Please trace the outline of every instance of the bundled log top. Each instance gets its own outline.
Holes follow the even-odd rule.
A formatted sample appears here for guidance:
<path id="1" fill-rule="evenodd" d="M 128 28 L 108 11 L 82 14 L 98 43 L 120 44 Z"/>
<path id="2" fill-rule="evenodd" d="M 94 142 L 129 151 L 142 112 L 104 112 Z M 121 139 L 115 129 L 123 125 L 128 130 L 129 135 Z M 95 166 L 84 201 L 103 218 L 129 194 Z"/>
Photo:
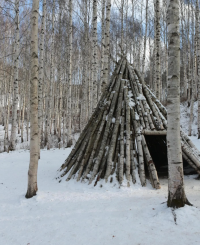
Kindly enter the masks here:
<path id="1" fill-rule="evenodd" d="M 150 135 L 166 135 L 167 123 L 167 112 L 165 108 L 145 84 L 138 71 L 134 69 L 125 58 L 119 61 L 109 83 L 104 91 L 96 109 L 84 129 L 66 161 L 60 168 L 61 174 L 60 176 L 68 181 L 72 178 L 83 181 L 87 181 L 96 185 L 100 179 L 111 182 L 116 178 L 120 184 L 125 181 L 129 187 L 131 181 L 135 183 L 140 180 L 142 186 L 146 186 L 145 165 L 148 170 L 150 180 L 154 188 L 159 189 L 160 185 L 156 169 L 145 139 L 145 134 Z M 183 156 L 188 163 L 200 174 L 200 168 L 199 153 L 187 136 L 183 132 L 181 133 L 183 150 Z"/>

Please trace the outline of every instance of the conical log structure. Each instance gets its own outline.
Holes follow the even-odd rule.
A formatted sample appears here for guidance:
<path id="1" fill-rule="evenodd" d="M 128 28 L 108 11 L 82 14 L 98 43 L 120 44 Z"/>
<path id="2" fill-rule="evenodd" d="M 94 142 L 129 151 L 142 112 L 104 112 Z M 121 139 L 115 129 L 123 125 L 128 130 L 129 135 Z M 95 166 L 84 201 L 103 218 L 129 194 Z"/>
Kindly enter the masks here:
<path id="1" fill-rule="evenodd" d="M 165 108 L 145 84 L 139 72 L 131 66 L 125 58 L 119 61 L 111 78 L 111 80 L 101 97 L 96 109 L 84 129 L 66 161 L 60 168 L 61 173 L 60 177 L 65 178 L 67 181 L 73 178 L 95 184 L 101 179 L 112 182 L 113 178 L 117 178 L 121 185 L 123 181 L 127 181 L 127 187 L 131 182 L 136 183 L 138 173 L 142 187 L 146 185 L 145 164 L 148 170 L 151 183 L 154 188 L 159 189 L 160 185 L 156 169 L 145 139 L 145 135 L 166 135 L 167 123 L 167 112 Z M 200 154 L 188 137 L 181 131 L 183 157 L 200 175 Z"/>

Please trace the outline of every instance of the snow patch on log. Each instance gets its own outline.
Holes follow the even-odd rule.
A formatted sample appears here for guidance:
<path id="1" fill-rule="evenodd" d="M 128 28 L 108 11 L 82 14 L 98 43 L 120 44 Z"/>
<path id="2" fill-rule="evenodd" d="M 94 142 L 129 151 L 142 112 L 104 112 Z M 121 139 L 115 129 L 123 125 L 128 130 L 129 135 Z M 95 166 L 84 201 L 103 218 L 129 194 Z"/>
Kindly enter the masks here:
<path id="1" fill-rule="evenodd" d="M 135 120 L 139 120 L 139 114 L 138 116 L 137 112 L 135 112 Z"/>
<path id="2" fill-rule="evenodd" d="M 140 95 L 137 97 L 137 100 L 142 100 L 140 101 L 145 100 L 147 99 L 141 94 L 138 94 Z"/>
<path id="3" fill-rule="evenodd" d="M 127 94 L 128 100 L 128 104 L 131 109 L 135 106 L 135 101 L 134 103 L 132 96 L 133 98 L 133 95 L 131 91 L 128 91 L 128 96 Z"/>
<path id="4" fill-rule="evenodd" d="M 109 148 L 109 146 L 106 146 L 105 149 L 105 157 L 107 155 Z"/>

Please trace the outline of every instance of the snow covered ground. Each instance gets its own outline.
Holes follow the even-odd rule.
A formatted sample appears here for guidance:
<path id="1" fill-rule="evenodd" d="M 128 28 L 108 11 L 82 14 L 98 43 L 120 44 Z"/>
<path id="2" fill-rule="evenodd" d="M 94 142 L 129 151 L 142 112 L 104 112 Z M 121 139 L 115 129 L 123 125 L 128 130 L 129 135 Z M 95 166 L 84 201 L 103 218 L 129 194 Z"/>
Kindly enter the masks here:
<path id="1" fill-rule="evenodd" d="M 181 126 L 185 133 L 188 134 L 189 123 L 190 119 L 190 107 L 186 106 L 188 105 L 187 102 L 183 102 L 185 103 L 182 103 L 180 107 L 181 113 Z M 193 117 L 192 128 L 192 136 L 197 136 L 197 127 L 198 111 L 198 101 L 197 101 L 195 102 L 194 103 Z"/>
<path id="2" fill-rule="evenodd" d="M 130 187 L 121 187 L 120 189 L 112 184 L 103 185 L 103 187 L 89 185 L 72 180 L 68 182 L 62 181 L 60 184 L 55 178 L 57 170 L 65 160 L 71 149 L 53 149 L 49 151 L 45 150 L 41 150 L 41 159 L 39 163 L 38 176 L 38 184 L 39 190 L 37 196 L 27 200 L 24 196 L 26 192 L 27 182 L 27 175 L 29 160 L 29 151 L 25 150 L 0 154 L 0 244 L 3 245 L 64 245 L 68 244 L 73 245 L 104 245 L 131 245 L 147 245 L 151 244 L 158 245 L 180 244 L 185 245 L 191 245 L 200 244 L 200 184 L 199 180 L 195 180 L 195 176 L 185 177 L 185 182 L 187 197 L 194 204 L 193 208 L 188 206 L 178 210 L 173 214 L 171 209 L 167 208 L 166 204 L 167 196 L 167 179 L 161 179 L 162 188 L 159 190 L 154 190 L 148 182 L 147 187 L 143 188 L 138 184 Z M 176 216 L 176 224 L 174 219 Z"/>
<path id="3" fill-rule="evenodd" d="M 195 205 L 192 207 L 187 206 L 173 212 L 166 206 L 167 194 L 167 179 L 160 179 L 162 188 L 159 190 L 154 190 L 148 181 L 147 187 L 142 188 L 140 184 L 132 185 L 130 188 L 123 186 L 120 189 L 116 183 L 106 184 L 102 181 L 95 187 L 91 185 L 70 180 L 69 182 L 63 181 L 60 183 L 56 180 L 57 172 L 61 165 L 67 157 L 71 149 L 54 149 L 41 151 L 41 160 L 39 161 L 38 178 L 38 186 L 39 190 L 37 196 L 28 200 L 24 197 L 27 189 L 27 176 L 29 161 L 29 151 L 20 149 L 21 148 L 28 148 L 27 143 L 23 143 L 27 145 L 18 144 L 17 151 L 13 152 L 0 154 L 0 245 L 68 245 L 148 245 L 152 244 L 157 245 L 191 245 L 200 244 L 200 180 L 196 180 L 197 175 L 189 176 L 185 176 L 185 180 L 186 194 L 190 202 Z M 188 118 L 189 110 L 186 105 L 181 105 L 181 124 L 184 131 L 187 132 L 189 119 Z M 192 140 L 200 150 L 200 141 L 194 135 L 198 132 L 196 131 L 197 115 L 197 106 L 195 104 Z M 2 128 L 0 125 L 0 140 L 3 136 Z"/>

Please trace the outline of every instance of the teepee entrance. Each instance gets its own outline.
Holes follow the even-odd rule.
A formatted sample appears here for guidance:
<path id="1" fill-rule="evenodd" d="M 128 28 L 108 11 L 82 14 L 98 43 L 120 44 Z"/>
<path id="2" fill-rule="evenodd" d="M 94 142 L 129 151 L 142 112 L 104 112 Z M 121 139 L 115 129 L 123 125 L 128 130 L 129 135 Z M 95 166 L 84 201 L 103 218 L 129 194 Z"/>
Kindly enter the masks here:
<path id="1" fill-rule="evenodd" d="M 101 178 L 108 182 L 112 182 L 114 178 L 121 184 L 127 183 L 127 187 L 132 182 L 140 181 L 142 186 L 146 186 L 146 181 L 145 164 L 152 186 L 157 189 L 160 187 L 157 171 L 160 167 L 159 163 L 166 159 L 166 153 L 163 148 L 166 147 L 167 113 L 166 109 L 145 84 L 138 71 L 131 66 L 124 57 L 118 63 L 109 83 L 88 123 L 85 127 L 72 151 L 60 169 L 61 173 L 60 178 L 67 180 L 73 178 L 96 185 Z M 200 175 L 200 153 L 185 134 L 181 132 L 183 157 Z M 162 154 L 156 149 L 158 142 L 161 142 L 159 146 L 163 150 Z M 160 137 L 161 141 L 156 142 L 156 137 Z"/>
<path id="2" fill-rule="evenodd" d="M 155 165 L 158 175 L 158 177 L 165 176 L 169 175 L 168 174 L 168 168 L 167 153 L 166 136 L 164 135 L 155 136 L 151 135 L 145 135 L 146 142 Z"/>
<path id="3" fill-rule="evenodd" d="M 168 164 L 167 151 L 166 136 L 164 135 L 145 135 L 145 137 L 149 151 L 151 155 L 157 171 L 158 175 L 158 177 L 167 177 L 168 175 Z M 187 175 L 196 174 L 196 170 L 183 158 L 183 167 L 184 175 Z"/>

